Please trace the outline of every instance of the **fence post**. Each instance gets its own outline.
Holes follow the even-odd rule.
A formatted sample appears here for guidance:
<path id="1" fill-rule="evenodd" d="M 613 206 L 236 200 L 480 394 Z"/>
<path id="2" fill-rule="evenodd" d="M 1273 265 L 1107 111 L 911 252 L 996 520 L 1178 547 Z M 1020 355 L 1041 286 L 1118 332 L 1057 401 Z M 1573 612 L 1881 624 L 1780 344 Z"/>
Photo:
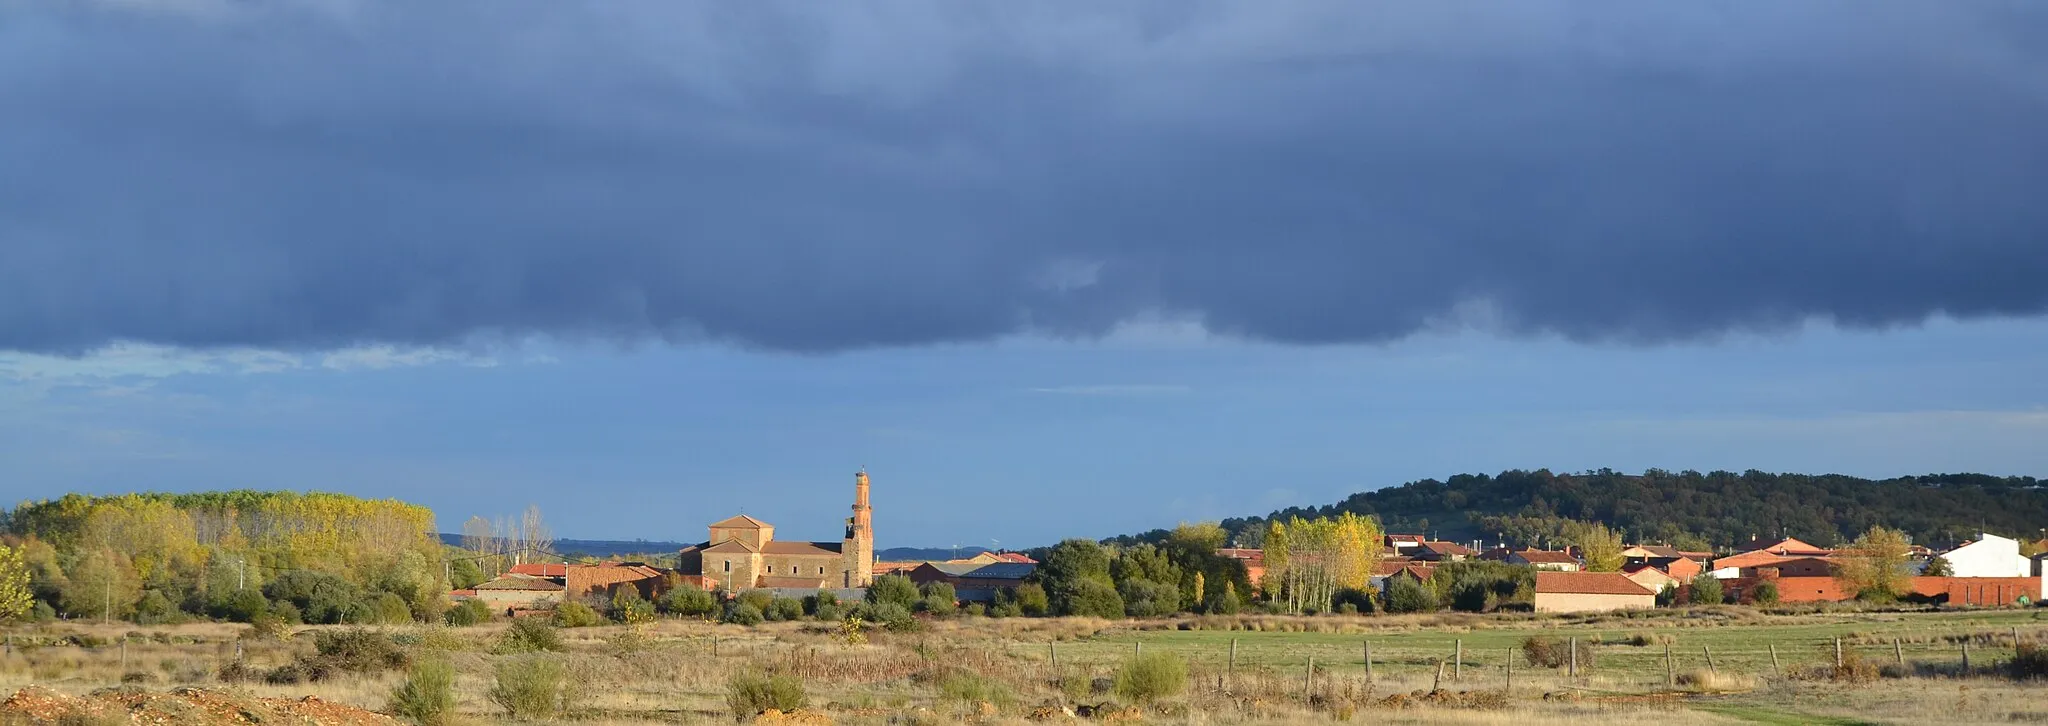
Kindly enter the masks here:
<path id="1" fill-rule="evenodd" d="M 1703 645 L 1703 652 L 1711 675 L 1712 674 L 1717 675 L 1717 669 L 1713 660 L 1710 646 Z"/>
<path id="2" fill-rule="evenodd" d="M 1664 657 L 1666 669 L 1666 682 L 1667 688 L 1675 687 L 1675 671 L 1672 644 L 1667 640 Z"/>
<path id="3" fill-rule="evenodd" d="M 1454 682 L 1461 680 L 1462 674 L 1462 639 L 1454 639 L 1454 651 L 1453 678 Z"/>
<path id="4" fill-rule="evenodd" d="M 1844 667 L 1844 656 L 1841 638 L 1837 635 L 1834 639 L 1835 661 L 1835 667 L 1838 671 Z"/>
<path id="5" fill-rule="evenodd" d="M 1137 641 L 1133 641 L 1133 657 L 1142 655 L 1142 644 Z"/>
<path id="6" fill-rule="evenodd" d="M 1435 674 L 1432 687 L 1432 692 L 1441 691 L 1441 682 L 1444 672 L 1445 662 L 1439 658 L 1436 664 Z"/>
<path id="7" fill-rule="evenodd" d="M 1506 649 L 1506 680 L 1504 690 L 1504 694 L 1511 696 L 1512 692 L 1512 687 L 1513 663 L 1515 652 L 1513 648 Z"/>
<path id="8" fill-rule="evenodd" d="M 1782 670 L 1776 649 L 1775 648 L 1775 643 L 1769 643 L 1769 649 L 1775 677 L 1783 678 Z"/>
<path id="9" fill-rule="evenodd" d="M 1370 683 L 1374 681 L 1373 670 L 1373 662 L 1370 641 L 1368 640 L 1364 642 L 1364 649 L 1365 669 L 1367 681 Z"/>
<path id="10" fill-rule="evenodd" d="M 1055 669 L 1059 667 L 1056 646 L 1056 641 L 1048 641 L 1048 649 L 1050 665 Z M 1234 640 L 1233 645 L 1234 648 Z"/>
<path id="11" fill-rule="evenodd" d="M 1962 648 L 1962 668 L 1966 677 L 1970 668 L 1969 640 L 1967 635 L 1961 642 Z"/>
<path id="12" fill-rule="evenodd" d="M 1576 637 L 1572 637 L 1569 642 L 1569 677 L 1575 680 L 1578 674 L 1578 663 L 1576 643 Z"/>
<path id="13" fill-rule="evenodd" d="M 1894 641 L 1895 653 L 1895 664 L 1903 670 L 1905 663 L 1903 655 L 1902 643 L 1900 639 L 1895 637 Z"/>
<path id="14" fill-rule="evenodd" d="M 127 664 L 128 660 L 127 655 L 128 637 L 125 633 L 122 637 L 120 651 L 121 665 L 124 676 L 127 670 Z"/>
<path id="15" fill-rule="evenodd" d="M 2021 640 L 2018 626 L 2013 626 L 2011 629 L 2011 633 L 2014 645 L 2016 658 L 2018 651 Z"/>
<path id="16" fill-rule="evenodd" d="M 1314 658 L 1313 653 L 1308 657 L 1305 674 L 1305 687 L 1304 696 L 1305 700 L 1312 700 L 1313 694 Z"/>
<path id="17" fill-rule="evenodd" d="M 1238 642 L 1238 638 L 1232 638 L 1230 644 L 1229 659 L 1226 673 L 1230 682 L 1234 685 L 1234 669 L 1237 658 Z"/>

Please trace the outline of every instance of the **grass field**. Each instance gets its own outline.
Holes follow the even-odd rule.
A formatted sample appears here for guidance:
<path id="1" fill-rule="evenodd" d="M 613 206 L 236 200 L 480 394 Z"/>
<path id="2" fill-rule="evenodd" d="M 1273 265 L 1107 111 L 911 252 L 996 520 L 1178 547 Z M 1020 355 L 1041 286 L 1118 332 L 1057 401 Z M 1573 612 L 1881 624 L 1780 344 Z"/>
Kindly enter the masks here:
<path id="1" fill-rule="evenodd" d="M 1103 687 L 1135 651 L 1169 654 L 1189 664 L 1186 691 L 1144 708 L 1142 722 L 1179 724 L 1380 723 L 1540 726 L 1547 724 L 1702 724 L 2003 723 L 2048 721 L 2048 687 L 2010 678 L 1998 668 L 2014 657 L 2013 637 L 2048 644 L 2048 612 L 2021 610 L 1969 612 L 1821 612 L 1765 615 L 1743 608 L 1714 608 L 1634 618 L 1616 616 L 1458 615 L 1299 618 L 1256 616 L 1149 621 L 960 619 L 933 621 L 921 633 L 874 633 L 870 644 L 848 645 L 831 623 L 772 623 L 755 628 L 682 621 L 565 630 L 566 652 L 554 655 L 572 671 L 581 693 L 563 720 L 590 724 L 732 723 L 725 690 L 736 672 L 782 672 L 801 678 L 812 710 L 843 724 L 1009 722 L 1118 699 Z M 220 683 L 213 674 L 238 655 L 257 670 L 276 667 L 311 649 L 304 634 L 287 641 L 239 639 L 245 626 L 210 624 L 148 628 L 59 624 L 10 630 L 18 642 L 43 644 L 0 655 L 0 692 L 35 683 L 77 695 L 121 683 L 159 689 L 183 685 L 240 689 L 253 695 L 320 698 L 381 710 L 402 672 L 382 672 L 300 684 Z M 506 627 L 498 623 L 466 629 L 399 628 L 416 656 L 445 659 L 457 667 L 457 709 L 470 724 L 509 721 L 485 695 L 501 657 L 488 648 Z M 1562 668 L 1531 667 L 1520 649 L 1530 636 L 1593 644 L 1577 679 Z M 1831 670 L 1838 636 L 1848 661 L 1866 664 L 1842 679 Z M 60 642 L 73 634 L 108 643 L 88 648 Z M 1970 643 L 1973 672 L 1960 671 L 1964 642 Z M 1374 659 L 1369 678 L 1363 660 L 1368 642 Z"/>

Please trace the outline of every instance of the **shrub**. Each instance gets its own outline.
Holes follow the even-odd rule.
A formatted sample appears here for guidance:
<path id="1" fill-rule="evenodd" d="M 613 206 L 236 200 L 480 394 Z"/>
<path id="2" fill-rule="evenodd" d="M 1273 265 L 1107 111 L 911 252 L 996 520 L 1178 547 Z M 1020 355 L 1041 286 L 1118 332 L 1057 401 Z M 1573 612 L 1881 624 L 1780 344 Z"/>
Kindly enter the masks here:
<path id="1" fill-rule="evenodd" d="M 1090 578 L 1078 580 L 1074 583 L 1072 592 L 1064 599 L 1061 615 L 1090 616 L 1112 619 L 1117 619 L 1125 616 L 1124 601 L 1114 587 L 1099 580 Z"/>
<path id="2" fill-rule="evenodd" d="M 744 719 L 761 713 L 770 708 L 787 711 L 803 708 L 807 701 L 802 681 L 794 675 L 768 675 L 752 672 L 740 672 L 730 676 L 727 686 L 727 703 L 736 719 Z"/>
<path id="3" fill-rule="evenodd" d="M 350 628 L 350 629 L 317 632 L 315 636 L 316 654 L 310 658 L 302 657 L 301 662 L 311 680 L 322 680 L 335 672 L 372 673 L 407 667 L 410 658 L 389 636 L 371 630 Z"/>
<path id="4" fill-rule="evenodd" d="M 653 604 L 644 599 L 635 591 L 628 589 L 622 589 L 613 596 L 611 615 L 613 620 L 626 624 L 639 624 L 651 622 L 655 619 L 655 609 Z"/>
<path id="5" fill-rule="evenodd" d="M 1048 614 L 1050 609 L 1048 596 L 1042 586 L 1036 583 L 1025 583 L 1017 586 L 1011 591 L 1020 614 L 1031 617 L 1042 617 Z"/>
<path id="6" fill-rule="evenodd" d="M 1188 672 L 1186 662 L 1169 653 L 1154 651 L 1127 658 L 1116 674 L 1114 681 L 1115 692 L 1122 698 L 1139 703 L 1147 703 L 1179 694 L 1187 685 Z"/>
<path id="7" fill-rule="evenodd" d="M 748 590 L 739 594 L 735 600 L 740 603 L 751 605 L 757 610 L 765 614 L 772 608 L 775 597 L 772 592 L 765 590 Z"/>
<path id="8" fill-rule="evenodd" d="M 412 609 L 402 597 L 389 592 L 381 592 L 371 599 L 369 604 L 372 611 L 372 622 L 379 624 L 398 624 L 412 622 L 414 619 Z"/>
<path id="9" fill-rule="evenodd" d="M 803 601 L 792 598 L 775 598 L 772 602 L 770 608 L 763 613 L 769 620 L 786 621 L 801 620 L 804 615 Z"/>
<path id="10" fill-rule="evenodd" d="M 639 628 L 629 628 L 606 638 L 607 649 L 614 655 L 622 657 L 638 653 L 646 649 L 651 644 L 651 639 Z"/>
<path id="11" fill-rule="evenodd" d="M 556 627 L 568 628 L 597 626 L 604 623 L 605 619 L 597 613 L 595 609 L 584 603 L 577 601 L 562 602 L 555 608 L 550 619 Z"/>
<path id="12" fill-rule="evenodd" d="M 161 590 L 151 589 L 145 591 L 135 606 L 134 622 L 141 625 L 173 624 L 183 622 L 187 619 L 185 615 Z"/>
<path id="13" fill-rule="evenodd" d="M 265 674 L 264 679 L 266 683 L 274 685 L 295 685 L 309 680 L 309 676 L 301 664 L 296 662 L 282 665 L 277 667 Z"/>
<path id="14" fill-rule="evenodd" d="M 494 669 L 494 684 L 487 694 L 488 700 L 504 709 L 513 717 L 523 719 L 549 718 L 570 708 L 573 698 L 567 671 L 563 663 L 549 656 L 529 655 L 500 662 Z"/>
<path id="15" fill-rule="evenodd" d="M 874 578 L 866 594 L 866 602 L 877 605 L 894 604 L 909 609 L 913 608 L 920 597 L 917 588 L 906 576 L 896 575 L 885 575 Z"/>
<path id="16" fill-rule="evenodd" d="M 724 622 L 750 626 L 759 625 L 765 618 L 761 609 L 752 604 L 744 602 L 734 602 L 728 608 L 724 617 Z"/>
<path id="17" fill-rule="evenodd" d="M 1000 681 L 975 672 L 960 669 L 949 671 L 940 679 L 938 685 L 942 697 L 968 703 L 985 702 L 1004 707 L 1016 701 L 1015 695 L 1008 685 Z"/>
<path id="18" fill-rule="evenodd" d="M 1386 610 L 1391 613 L 1410 613 L 1435 612 L 1439 606 L 1435 592 L 1414 579 L 1407 577 L 1394 577 L 1387 579 Z"/>
<path id="19" fill-rule="evenodd" d="M 2022 642 L 2017 644 L 2015 657 L 2009 666 L 2013 678 L 2023 680 L 2032 680 L 2048 678 L 2048 648 L 2038 644 Z"/>
<path id="20" fill-rule="evenodd" d="M 689 617 L 703 617 L 718 612 L 718 602 L 713 594 L 695 586 L 686 584 L 676 587 L 665 594 L 660 601 L 661 609 L 667 613 Z"/>
<path id="21" fill-rule="evenodd" d="M 1723 602 L 1724 595 L 1723 584 L 1710 573 L 1702 572 L 1690 581 L 1691 595 L 1688 601 L 1693 604 L 1718 604 Z"/>
<path id="22" fill-rule="evenodd" d="M 466 627 L 488 622 L 492 615 L 491 608 L 480 600 L 471 599 L 463 601 L 448 609 L 444 615 L 445 622 L 450 625 Z"/>
<path id="23" fill-rule="evenodd" d="M 1676 583 L 1666 583 L 1658 592 L 1655 596 L 1654 603 L 1656 607 L 1669 607 L 1675 604 L 1677 600 L 1678 589 Z"/>
<path id="24" fill-rule="evenodd" d="M 803 598 L 803 605 L 805 614 L 815 617 L 821 607 L 831 607 L 838 608 L 841 604 L 835 594 L 828 590 L 823 590 Z M 837 619 L 820 617 L 819 620 Z"/>
<path id="25" fill-rule="evenodd" d="M 982 617 L 987 615 L 987 608 L 983 603 L 973 602 L 965 605 L 960 608 L 960 613 L 968 617 Z"/>
<path id="26" fill-rule="evenodd" d="M 957 607 L 957 594 L 954 587 L 950 583 L 942 582 L 930 582 L 923 587 L 923 596 L 919 604 L 920 609 L 938 615 L 945 616 L 952 615 Z"/>
<path id="27" fill-rule="evenodd" d="M 825 622 L 836 622 L 844 619 L 846 612 L 842 607 L 836 604 L 828 604 L 824 605 L 820 605 L 813 614 L 818 621 Z"/>
<path id="28" fill-rule="evenodd" d="M 1563 668 L 1572 662 L 1573 642 L 1540 636 L 1530 636 L 1523 641 L 1522 646 L 1526 661 L 1531 665 L 1552 668 Z M 1581 672 L 1591 669 L 1595 663 L 1593 644 L 1589 639 L 1576 639 L 1576 646 L 1578 651 L 1577 666 Z"/>
<path id="29" fill-rule="evenodd" d="M 522 653 L 552 651 L 562 651 L 564 647 L 557 629 L 547 622 L 536 618 L 514 618 L 511 625 L 494 646 L 493 651 L 500 653 Z"/>
<path id="30" fill-rule="evenodd" d="M 1780 599 L 1779 589 L 1775 582 L 1765 581 L 1756 585 L 1751 591 L 1752 599 L 1755 604 L 1767 606 L 1778 604 Z"/>
<path id="31" fill-rule="evenodd" d="M 453 689 L 455 674 L 453 667 L 445 661 L 433 660 L 415 664 L 404 681 L 392 692 L 386 710 L 396 714 L 422 726 L 437 726 L 446 722 L 454 710 L 456 701 Z"/>

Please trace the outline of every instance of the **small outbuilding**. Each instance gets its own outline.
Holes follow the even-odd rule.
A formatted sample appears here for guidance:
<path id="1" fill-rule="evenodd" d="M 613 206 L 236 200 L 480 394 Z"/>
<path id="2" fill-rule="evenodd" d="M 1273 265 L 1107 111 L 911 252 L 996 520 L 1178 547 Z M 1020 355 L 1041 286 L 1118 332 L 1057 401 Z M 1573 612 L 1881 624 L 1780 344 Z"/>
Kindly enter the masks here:
<path id="1" fill-rule="evenodd" d="M 1539 571 L 1535 573 L 1534 609 L 1539 612 L 1594 612 L 1636 608 L 1651 608 L 1655 606 L 1655 593 L 1622 573 L 1608 572 L 1603 573 Z"/>

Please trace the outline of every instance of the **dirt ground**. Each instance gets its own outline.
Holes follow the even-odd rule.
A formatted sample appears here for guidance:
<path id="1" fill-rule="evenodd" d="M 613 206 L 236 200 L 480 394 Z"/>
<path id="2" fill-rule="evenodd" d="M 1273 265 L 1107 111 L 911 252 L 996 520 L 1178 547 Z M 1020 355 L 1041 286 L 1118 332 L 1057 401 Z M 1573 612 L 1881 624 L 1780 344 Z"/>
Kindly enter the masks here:
<path id="1" fill-rule="evenodd" d="M 34 685 L 20 689 L 0 705 L 0 725 L 78 723 L 175 724 L 181 726 L 230 726 L 246 724 L 282 724 L 314 726 L 396 726 L 403 722 L 379 713 L 309 697 L 297 699 L 245 697 L 221 690 L 184 687 L 162 693 L 130 688 L 103 689 L 86 696 L 72 696 Z"/>

